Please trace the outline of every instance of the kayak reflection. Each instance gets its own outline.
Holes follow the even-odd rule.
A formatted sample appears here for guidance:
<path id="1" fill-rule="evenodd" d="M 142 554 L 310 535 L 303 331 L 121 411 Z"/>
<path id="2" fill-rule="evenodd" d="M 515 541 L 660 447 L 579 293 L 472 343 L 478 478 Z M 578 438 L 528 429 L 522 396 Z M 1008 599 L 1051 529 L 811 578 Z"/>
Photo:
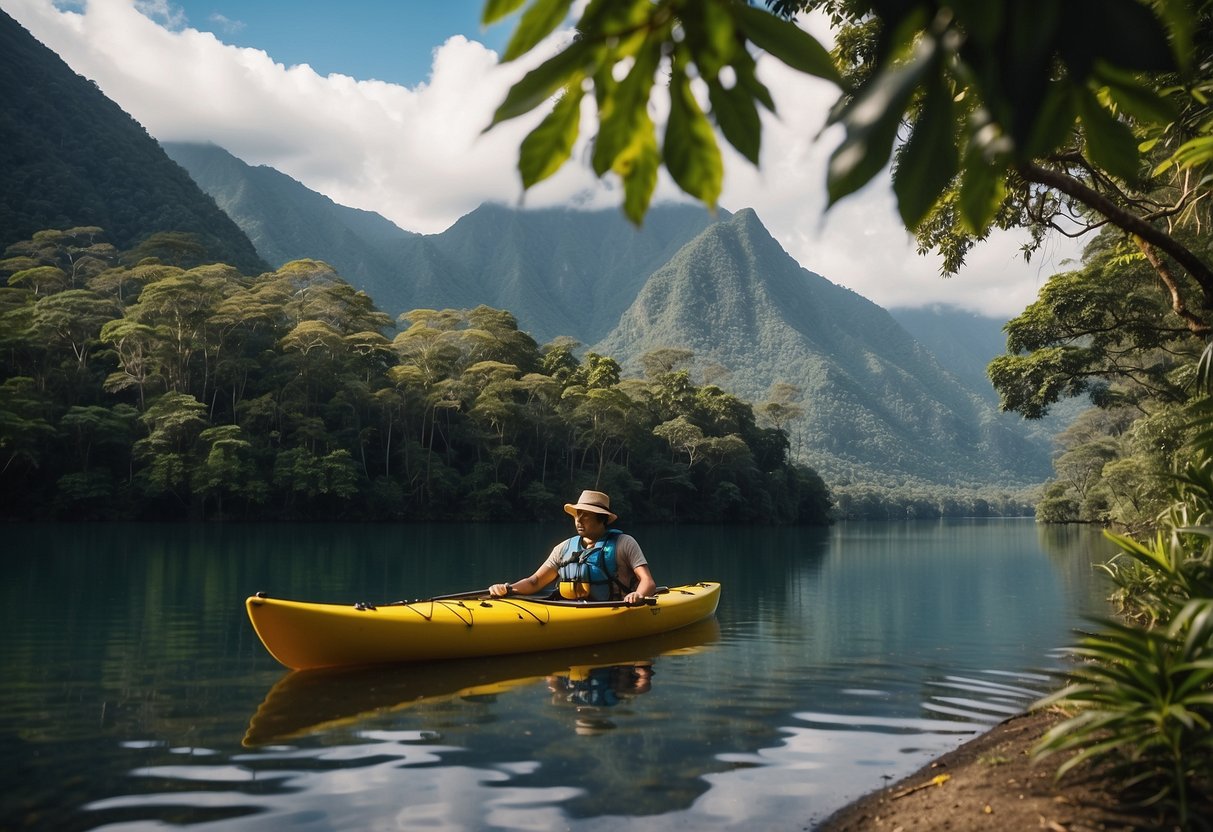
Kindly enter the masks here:
<path id="1" fill-rule="evenodd" d="M 612 643 L 554 651 L 388 666 L 291 671 L 274 684 L 251 719 L 242 743 L 247 747 L 277 742 L 350 725 L 374 716 L 433 700 L 498 694 L 518 687 L 545 682 L 554 699 L 574 706 L 578 732 L 610 729 L 610 724 L 593 712 L 650 689 L 656 657 L 695 653 L 719 640 L 719 623 L 714 616 L 686 627 L 658 635 Z"/>

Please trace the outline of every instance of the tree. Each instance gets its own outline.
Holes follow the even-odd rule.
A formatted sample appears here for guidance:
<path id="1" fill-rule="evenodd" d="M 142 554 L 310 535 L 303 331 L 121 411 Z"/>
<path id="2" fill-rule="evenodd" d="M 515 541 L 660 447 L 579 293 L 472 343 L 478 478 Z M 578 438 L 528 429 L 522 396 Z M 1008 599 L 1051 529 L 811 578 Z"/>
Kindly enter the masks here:
<path id="1" fill-rule="evenodd" d="M 77 374 L 83 372 L 93 351 L 100 342 L 101 327 L 117 313 L 117 307 L 114 302 L 85 289 L 73 289 L 42 297 L 34 306 L 30 335 L 45 344 L 65 347 L 74 361 Z"/>
<path id="2" fill-rule="evenodd" d="M 1052 276 L 1040 290 L 1037 300 L 1006 325 L 1008 354 L 995 358 L 988 367 L 989 376 L 1001 399 L 1002 410 L 1018 412 L 1028 418 L 1041 418 L 1058 399 L 1088 393 L 1100 407 L 1140 403 L 1148 399 L 1171 403 L 1187 400 L 1190 369 L 1199 356 L 1201 344 L 1156 289 L 1148 265 L 1123 259 L 1105 237 L 1089 248 L 1081 269 Z"/>
<path id="3" fill-rule="evenodd" d="M 205 415 L 206 407 L 189 394 L 171 391 L 161 396 L 149 406 L 142 419 L 148 429 L 148 435 L 134 444 L 135 455 L 146 460 L 148 465 L 141 471 L 144 488 L 151 497 L 173 496 L 184 505 L 190 505 L 194 496 L 194 475 L 198 460 L 196 443 L 200 434 L 208 425 Z"/>
<path id="4" fill-rule="evenodd" d="M 5 379 L 0 386 L 0 482 L 27 468 L 36 468 L 40 465 L 44 444 L 54 436 L 54 430 L 46 419 L 51 404 L 38 389 L 32 379 L 18 376 Z"/>
<path id="5" fill-rule="evenodd" d="M 1211 179 L 1203 174 L 1213 158 L 1213 126 L 1204 104 L 1212 87 L 1210 5 L 1192 0 L 1050 0 L 874 3 L 861 0 L 767 0 L 777 15 L 732 0 L 589 2 L 577 22 L 578 38 L 515 84 L 494 114 L 493 125 L 531 111 L 555 96 L 554 108 L 522 143 L 518 165 L 525 188 L 549 176 L 569 158 L 578 134 L 581 98 L 592 90 L 598 114 L 591 161 L 598 176 L 612 172 L 624 181 L 623 211 L 636 223 L 644 217 L 662 164 L 683 190 L 713 207 L 724 175 L 713 126 L 744 156 L 757 164 L 761 137 L 760 106 L 773 111 L 773 98 L 756 76 L 754 54 L 762 51 L 801 71 L 832 81 L 841 89 L 829 121 L 845 131 L 827 169 L 826 188 L 831 205 L 868 183 L 895 156 L 893 185 L 902 219 L 924 249 L 941 251 L 946 272 L 959 270 L 969 249 L 996 228 L 1027 227 L 1037 247 L 1051 228 L 1074 234 L 1109 223 L 1124 231 L 1170 295 L 1173 310 L 1198 337 L 1209 332 L 1208 310 L 1213 309 L 1213 270 L 1207 257 L 1187 244 L 1182 231 L 1208 221 Z M 555 0 L 531 0 L 501 59 L 509 62 L 529 51 L 562 22 L 567 5 Z M 839 34 L 834 55 L 784 17 L 807 11 L 827 13 Z M 660 150 L 649 110 L 657 76 L 668 80 L 669 114 Z M 525 0 L 486 2 L 483 21 L 490 24 L 525 5 Z M 1177 270 L 1195 283 L 1196 302 L 1191 301 Z"/>
<path id="6" fill-rule="evenodd" d="M 7 260 L 0 263 L 0 270 L 12 271 L 18 268 L 50 267 L 61 272 L 67 287 L 80 288 L 92 277 L 116 262 L 119 256 L 113 246 L 103 241 L 103 229 L 93 226 L 81 226 L 62 230 L 50 229 L 36 232 L 30 240 L 13 243 L 5 252 Z"/>

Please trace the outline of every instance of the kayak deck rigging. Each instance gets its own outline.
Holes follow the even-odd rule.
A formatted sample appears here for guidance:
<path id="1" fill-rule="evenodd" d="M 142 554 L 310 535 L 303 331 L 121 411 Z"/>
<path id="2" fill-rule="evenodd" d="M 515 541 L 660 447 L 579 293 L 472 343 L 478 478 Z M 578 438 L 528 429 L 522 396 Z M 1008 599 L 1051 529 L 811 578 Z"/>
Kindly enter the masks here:
<path id="1" fill-rule="evenodd" d="M 528 596 L 491 597 L 484 591 L 378 605 L 362 602 L 352 605 L 290 601 L 259 593 L 246 599 L 246 609 L 257 634 L 269 652 L 284 665 L 296 669 L 509 654 L 617 641 L 665 632 L 702 620 L 715 612 L 721 588 L 718 583 L 704 582 L 665 589 L 641 604 L 629 605 L 621 601 L 575 601 Z"/>

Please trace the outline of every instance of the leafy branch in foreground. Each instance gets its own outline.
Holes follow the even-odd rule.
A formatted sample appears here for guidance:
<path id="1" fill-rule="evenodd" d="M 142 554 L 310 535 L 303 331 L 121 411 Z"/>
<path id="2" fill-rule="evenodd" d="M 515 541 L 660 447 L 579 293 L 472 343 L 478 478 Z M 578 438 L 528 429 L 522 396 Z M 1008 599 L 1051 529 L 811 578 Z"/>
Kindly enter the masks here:
<path id="1" fill-rule="evenodd" d="M 723 169 L 717 133 L 755 165 L 761 158 L 762 111 L 775 112 L 774 98 L 757 71 L 762 54 L 838 86 L 839 94 L 826 123 L 842 127 L 843 139 L 830 157 L 825 184 L 830 205 L 863 187 L 893 163 L 893 186 L 903 224 L 916 235 L 921 250 L 939 252 L 946 274 L 960 270 L 970 249 L 996 229 L 1025 228 L 1030 234 L 1026 257 L 1054 232 L 1077 237 L 1109 224 L 1122 231 L 1171 297 L 1173 310 L 1198 337 L 1209 334 L 1208 309 L 1213 308 L 1213 266 L 1177 232 L 1208 221 L 1212 158 L 1210 4 L 1191 0 L 1016 0 L 871 2 L 863 0 L 767 0 L 773 14 L 741 0 L 593 0 L 575 21 L 576 37 L 512 87 L 489 128 L 557 100 L 557 104 L 523 143 L 519 169 L 528 188 L 555 172 L 570 158 L 578 135 L 582 100 L 592 89 L 598 122 L 591 154 L 596 175 L 617 174 L 623 185 L 625 214 L 638 224 L 647 211 L 662 165 L 681 189 L 712 207 L 722 193 Z M 488 0 L 482 18 L 486 26 L 525 7 L 503 60 L 508 62 L 532 50 L 566 20 L 568 0 Z M 791 20 L 801 13 L 824 13 L 835 29 L 833 53 Z M 659 114 L 667 112 L 664 137 L 658 142 Z"/>

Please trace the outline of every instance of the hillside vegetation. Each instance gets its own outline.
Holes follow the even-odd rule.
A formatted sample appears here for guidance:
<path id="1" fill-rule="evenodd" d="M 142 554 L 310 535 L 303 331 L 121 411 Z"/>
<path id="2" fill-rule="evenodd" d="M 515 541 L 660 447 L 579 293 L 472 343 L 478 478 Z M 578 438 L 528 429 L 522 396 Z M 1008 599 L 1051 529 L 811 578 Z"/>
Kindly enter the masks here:
<path id="1" fill-rule="evenodd" d="M 160 241 L 163 257 L 133 258 L 100 241 L 98 228 L 43 232 L 10 248 L 0 271 L 0 410 L 0 517 L 180 518 L 187 517 L 507 520 L 550 517 L 553 508 L 584 487 L 604 489 L 628 520 L 825 523 L 830 503 L 826 486 L 814 472 L 789 461 L 786 432 L 757 424 L 752 405 L 714 386 L 692 384 L 683 372 L 623 379 L 617 361 L 591 352 L 580 361 L 565 342 L 539 347 L 509 313 L 483 306 L 468 310 L 414 310 L 401 318 L 402 329 L 321 261 L 301 260 L 251 278 L 225 263 L 174 264 L 172 238 Z"/>
<path id="2" fill-rule="evenodd" d="M 217 258 L 251 273 L 267 267 L 243 232 L 158 145 L 139 124 L 0 9 L 0 161 L 0 250 L 45 228 L 92 226 L 105 228 L 109 242 L 121 249 L 130 249 L 154 233 L 171 232 L 190 234 Z"/>

